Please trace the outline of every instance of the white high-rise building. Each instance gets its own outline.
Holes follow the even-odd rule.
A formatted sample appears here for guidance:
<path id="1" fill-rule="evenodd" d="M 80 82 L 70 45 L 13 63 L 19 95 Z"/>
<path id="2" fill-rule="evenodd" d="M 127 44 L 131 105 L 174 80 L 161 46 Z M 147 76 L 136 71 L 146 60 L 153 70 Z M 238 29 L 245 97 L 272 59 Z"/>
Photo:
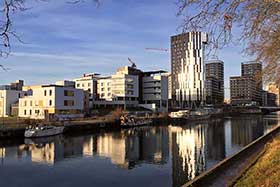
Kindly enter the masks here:
<path id="1" fill-rule="evenodd" d="M 206 98 L 205 93 L 205 75 L 204 52 L 204 47 L 208 40 L 206 33 L 200 32 L 188 32 L 171 37 L 171 62 L 172 84 L 172 97 L 175 102 L 175 106 L 186 107 L 191 107 L 200 105 L 204 103 Z"/>

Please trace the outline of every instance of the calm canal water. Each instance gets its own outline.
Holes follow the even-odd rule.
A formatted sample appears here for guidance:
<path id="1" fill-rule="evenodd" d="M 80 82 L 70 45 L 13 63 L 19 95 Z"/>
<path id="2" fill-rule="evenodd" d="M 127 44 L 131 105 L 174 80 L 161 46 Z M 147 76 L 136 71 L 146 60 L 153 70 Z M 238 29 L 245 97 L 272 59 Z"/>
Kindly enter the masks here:
<path id="1" fill-rule="evenodd" d="M 58 136 L 50 138 L 32 140 L 25 140 L 20 143 L 14 143 L 14 145 L 3 145 L 0 149 L 0 186 L 7 187 L 32 186 L 49 187 L 56 186 L 61 187 L 86 186 L 179 186 L 198 175 L 223 159 L 233 154 L 252 141 L 268 132 L 275 126 L 280 124 L 280 115 L 234 117 L 207 123 L 190 124 L 183 126 L 172 126 L 146 127 L 135 129 L 128 129 L 110 133 L 102 133 L 79 136 Z"/>

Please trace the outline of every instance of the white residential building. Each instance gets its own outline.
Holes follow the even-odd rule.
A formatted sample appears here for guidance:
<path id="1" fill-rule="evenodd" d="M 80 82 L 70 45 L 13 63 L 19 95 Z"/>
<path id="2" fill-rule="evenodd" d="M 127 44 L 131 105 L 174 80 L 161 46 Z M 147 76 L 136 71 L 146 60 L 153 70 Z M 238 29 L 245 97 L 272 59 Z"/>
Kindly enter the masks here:
<path id="1" fill-rule="evenodd" d="M 99 76 L 100 75 L 95 73 L 92 73 L 88 74 L 84 74 L 83 77 L 75 79 L 74 78 L 75 86 L 78 89 L 82 89 L 89 92 L 89 100 L 90 108 L 94 107 L 93 106 L 94 101 L 97 97 L 97 81 Z"/>
<path id="2" fill-rule="evenodd" d="M 84 107 L 84 91 L 80 89 L 76 89 L 74 88 L 55 85 L 41 85 L 37 86 L 27 86 L 23 87 L 23 90 L 26 91 L 27 95 L 19 99 L 19 117 L 25 117 L 35 119 L 48 119 L 56 117 L 78 117 L 82 116 Z"/>
<path id="3" fill-rule="evenodd" d="M 0 90 L 0 117 L 7 117 L 12 115 L 12 106 L 13 104 L 17 104 L 19 100 L 19 98 L 23 97 L 24 93 L 23 91 L 13 90 Z"/>
<path id="4" fill-rule="evenodd" d="M 148 109 L 159 112 L 167 112 L 168 110 L 168 76 L 165 71 L 154 71 L 150 72 L 145 72 L 143 73 L 142 82 L 142 97 L 141 106 Z"/>
<path id="5" fill-rule="evenodd" d="M 138 75 L 129 74 L 130 70 L 131 71 L 130 67 L 126 66 L 118 69 L 117 73 L 109 77 L 100 78 L 98 81 L 97 91 L 98 91 L 99 100 L 97 100 L 93 103 L 98 107 L 103 106 L 116 106 L 131 107 L 135 107 L 138 105 L 139 91 L 139 79 Z"/>

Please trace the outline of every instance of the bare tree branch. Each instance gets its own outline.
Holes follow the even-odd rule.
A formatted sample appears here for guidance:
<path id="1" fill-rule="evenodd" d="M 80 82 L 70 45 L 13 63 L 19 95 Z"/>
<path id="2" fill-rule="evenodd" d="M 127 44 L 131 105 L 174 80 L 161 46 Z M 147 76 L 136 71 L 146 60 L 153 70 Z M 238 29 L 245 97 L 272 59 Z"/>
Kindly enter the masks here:
<path id="1" fill-rule="evenodd" d="M 253 1 L 249 0 L 178 0 L 177 4 L 178 6 L 178 16 L 184 17 L 184 21 L 180 28 L 184 31 L 189 30 L 198 30 L 208 32 L 210 41 L 209 44 L 210 52 L 215 53 L 216 50 L 224 47 L 233 41 L 233 36 L 232 32 L 233 28 L 238 28 L 236 32 L 241 32 L 237 41 L 245 45 L 244 53 L 253 56 L 256 60 L 264 63 L 265 81 L 275 81 L 280 85 L 280 64 L 279 66 L 280 58 L 280 0 L 257 0 Z"/>

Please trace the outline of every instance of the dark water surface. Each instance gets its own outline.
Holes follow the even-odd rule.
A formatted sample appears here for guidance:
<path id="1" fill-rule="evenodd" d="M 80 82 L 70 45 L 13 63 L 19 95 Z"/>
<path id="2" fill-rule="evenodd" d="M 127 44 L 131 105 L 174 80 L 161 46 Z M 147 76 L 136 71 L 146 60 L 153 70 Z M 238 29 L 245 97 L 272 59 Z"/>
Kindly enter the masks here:
<path id="1" fill-rule="evenodd" d="M 59 136 L 48 138 L 33 140 L 25 140 L 24 143 L 16 143 L 11 146 L 5 145 L 0 148 L 0 187 L 7 187 L 33 186 L 44 187 L 101 186 L 172 186 L 176 187 L 181 185 L 208 169 L 223 159 L 233 154 L 252 141 L 268 132 L 275 126 L 280 124 L 279 116 L 275 115 L 263 116 L 247 116 L 227 118 L 206 123 L 189 124 L 184 126 L 172 126 L 146 127 L 135 129 L 128 129 L 110 133 L 102 133 L 79 136 Z"/>

